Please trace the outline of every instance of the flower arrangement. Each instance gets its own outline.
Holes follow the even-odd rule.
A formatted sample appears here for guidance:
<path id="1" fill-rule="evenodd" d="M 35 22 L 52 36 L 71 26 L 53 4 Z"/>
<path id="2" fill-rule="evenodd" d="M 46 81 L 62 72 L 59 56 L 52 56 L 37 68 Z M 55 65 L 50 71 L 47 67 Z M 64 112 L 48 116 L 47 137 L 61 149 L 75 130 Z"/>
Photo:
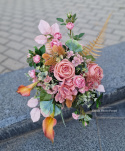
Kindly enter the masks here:
<path id="1" fill-rule="evenodd" d="M 41 113 L 45 118 L 42 124 L 44 135 L 53 142 L 54 140 L 54 132 L 53 127 L 56 125 L 57 121 L 54 117 L 60 114 L 62 118 L 64 125 L 65 123 L 63 117 L 62 111 L 65 105 L 69 108 L 74 107 L 76 111 L 72 113 L 72 117 L 76 120 L 78 120 L 85 126 L 87 126 L 92 117 L 90 114 L 85 113 L 83 106 L 85 106 L 90 109 L 95 102 L 97 109 L 100 104 L 100 100 L 102 96 L 101 92 L 105 92 L 103 85 L 101 85 L 101 81 L 103 77 L 103 70 L 99 65 L 95 63 L 95 59 L 98 55 L 97 53 L 101 47 L 103 36 L 105 30 L 110 16 L 109 16 L 96 40 L 85 46 L 82 45 L 78 42 L 85 33 L 81 33 L 78 35 L 74 35 L 73 29 L 75 26 L 74 24 L 76 20 L 76 14 L 73 15 L 69 12 L 65 21 L 61 18 L 56 18 L 60 23 L 68 29 L 69 40 L 66 41 L 64 46 L 61 41 L 62 35 L 59 29 L 59 25 L 56 23 L 51 26 L 44 20 L 40 20 L 38 28 L 42 34 L 38 36 L 34 39 L 37 43 L 43 45 L 39 48 L 35 47 L 35 51 L 29 50 L 27 57 L 27 61 L 30 67 L 34 67 L 34 69 L 29 71 L 26 75 L 33 83 L 27 86 L 22 85 L 18 88 L 17 92 L 23 96 L 29 96 L 32 89 L 36 89 L 36 95 L 30 99 L 27 104 L 31 108 L 33 108 L 30 113 L 32 121 L 37 122 L 40 118 Z"/>

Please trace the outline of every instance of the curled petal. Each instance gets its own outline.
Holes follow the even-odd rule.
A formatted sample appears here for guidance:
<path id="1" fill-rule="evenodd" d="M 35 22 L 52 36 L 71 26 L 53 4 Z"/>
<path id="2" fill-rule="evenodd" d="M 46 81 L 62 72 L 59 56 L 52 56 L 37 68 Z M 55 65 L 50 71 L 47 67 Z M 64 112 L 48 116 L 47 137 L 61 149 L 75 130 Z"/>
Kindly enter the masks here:
<path id="1" fill-rule="evenodd" d="M 42 44 L 42 45 L 46 43 L 47 41 L 47 37 L 43 35 L 40 35 L 36 37 L 35 40 L 38 44 Z"/>
<path id="2" fill-rule="evenodd" d="M 52 25 L 51 28 L 51 34 L 54 36 L 55 33 L 59 33 L 60 29 L 59 31 L 59 25 L 56 23 Z"/>
<path id="3" fill-rule="evenodd" d="M 22 85 L 18 87 L 18 89 L 19 90 L 15 91 L 23 96 L 30 96 L 30 92 L 37 84 L 37 82 L 36 82 L 34 83 L 33 83 L 27 86 Z"/>
<path id="4" fill-rule="evenodd" d="M 76 97 L 77 96 L 71 96 L 74 98 L 72 100 L 66 99 L 66 106 L 69 108 L 71 108 L 72 104 Z"/>
<path id="5" fill-rule="evenodd" d="M 38 108 L 33 108 L 30 113 L 32 121 L 35 122 L 37 122 L 40 118 L 40 109 Z"/>
<path id="6" fill-rule="evenodd" d="M 99 85 L 97 89 L 96 90 L 100 92 L 105 92 L 104 86 L 103 85 Z"/>
<path id="7" fill-rule="evenodd" d="M 40 22 L 38 26 L 38 28 L 43 35 L 51 34 L 51 28 L 49 24 L 45 21 L 44 20 L 40 20 Z"/>
<path id="8" fill-rule="evenodd" d="M 37 106 L 38 104 L 38 99 L 36 99 L 33 97 L 28 101 L 27 105 L 32 108 Z"/>
<path id="9" fill-rule="evenodd" d="M 57 121 L 56 119 L 51 117 L 48 117 L 44 119 L 43 122 L 42 127 L 43 125 L 43 131 L 45 136 L 52 141 L 53 144 L 54 140 L 54 132 L 53 127 L 56 125 Z"/>

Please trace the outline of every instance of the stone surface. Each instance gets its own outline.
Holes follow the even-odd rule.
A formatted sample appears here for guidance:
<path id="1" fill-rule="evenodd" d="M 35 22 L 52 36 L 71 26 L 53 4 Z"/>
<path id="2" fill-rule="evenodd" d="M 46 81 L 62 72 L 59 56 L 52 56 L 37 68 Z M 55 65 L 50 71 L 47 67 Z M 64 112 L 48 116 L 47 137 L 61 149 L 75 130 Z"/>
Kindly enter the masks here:
<path id="1" fill-rule="evenodd" d="M 101 147 L 101 151 L 124 151 L 125 149 L 125 119 L 121 119 L 120 118 L 116 119 L 98 119 L 99 131 L 100 137 Z M 125 108 L 124 109 L 125 111 Z"/>
<path id="2" fill-rule="evenodd" d="M 89 126 L 85 128 L 82 125 L 79 121 L 74 120 L 70 120 L 66 122 L 66 126 L 65 128 L 62 122 L 57 124 L 54 129 L 55 131 L 55 137 L 54 144 L 52 144 L 50 140 L 47 140 L 44 135 L 42 131 L 42 129 L 38 130 L 22 136 L 9 140 L 11 141 L 6 141 L 2 143 L 0 143 L 0 151 L 8 151 L 6 150 L 13 151 L 26 151 L 30 150 L 35 151 L 76 151 L 100 151 L 99 143 L 98 138 L 97 128 L 96 121 L 94 120 L 91 121 Z"/>
<path id="3" fill-rule="evenodd" d="M 38 29 L 39 20 L 43 19 L 49 22 L 51 25 L 58 21 L 56 21 L 57 16 L 58 17 L 66 18 L 66 14 L 70 11 L 77 14 L 78 19 L 73 30 L 75 34 L 83 33 L 84 31 L 85 35 L 80 42 L 81 44 L 86 45 L 90 41 L 94 41 L 97 35 L 100 31 L 106 19 L 111 12 L 113 12 L 108 25 L 105 36 L 104 46 L 108 46 L 113 44 L 117 44 L 125 40 L 125 18 L 124 20 L 125 13 L 124 0 L 110 0 L 106 0 L 102 1 L 98 0 L 80 0 L 76 2 L 75 0 L 63 0 L 63 4 L 61 1 L 53 0 L 54 1 L 48 0 L 47 1 L 41 0 L 34 1 L 28 0 L 0 0 L 0 54 L 4 54 L 8 50 L 13 49 L 13 54 L 12 52 L 13 59 L 16 63 L 19 59 L 14 55 L 16 50 L 17 53 L 23 51 L 23 55 L 23 56 L 27 54 L 28 50 L 24 51 L 23 47 L 30 47 L 27 49 L 33 49 L 33 46 L 38 44 L 33 40 L 36 36 L 41 34 Z M 11 57 L 9 55 L 6 62 L 2 61 L 5 69 L 12 71 L 14 69 L 7 65 L 9 64 L 13 66 L 13 62 L 10 62 Z M 63 44 L 68 38 L 67 31 L 65 27 L 60 26 L 60 30 L 63 36 L 62 40 Z M 18 69 L 26 67 L 27 65 L 22 66 L 22 63 L 24 63 L 24 59 L 21 59 L 16 68 Z M 0 73 L 4 73 L 4 70 L 1 70 Z"/>

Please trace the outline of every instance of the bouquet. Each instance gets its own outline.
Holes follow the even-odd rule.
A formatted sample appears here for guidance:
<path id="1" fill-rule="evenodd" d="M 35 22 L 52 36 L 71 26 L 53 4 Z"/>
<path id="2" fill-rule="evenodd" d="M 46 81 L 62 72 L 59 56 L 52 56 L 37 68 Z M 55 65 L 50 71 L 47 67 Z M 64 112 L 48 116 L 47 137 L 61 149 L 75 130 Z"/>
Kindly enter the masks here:
<path id="1" fill-rule="evenodd" d="M 98 109 L 103 92 L 105 92 L 104 87 L 101 83 L 103 76 L 103 69 L 99 65 L 95 63 L 95 58 L 100 55 L 97 53 L 102 46 L 103 36 L 110 16 L 109 16 L 97 38 L 92 42 L 85 46 L 84 46 L 78 42 L 82 37 L 85 33 L 81 33 L 77 35 L 74 34 L 73 30 L 76 19 L 76 14 L 68 13 L 65 21 L 61 18 L 56 18 L 60 23 L 68 29 L 69 40 L 66 41 L 63 45 L 61 41 L 62 35 L 59 29 L 59 25 L 56 23 L 51 26 L 44 20 L 40 20 L 38 27 L 42 35 L 37 36 L 35 39 L 36 42 L 42 46 L 40 48 L 34 47 L 35 51 L 29 50 L 27 57 L 27 61 L 30 67 L 34 67 L 34 69 L 29 71 L 26 75 L 33 84 L 26 86 L 22 85 L 18 88 L 17 92 L 23 96 L 29 96 L 32 89 L 36 90 L 35 96 L 30 99 L 27 104 L 31 108 L 33 108 L 30 113 L 33 122 L 37 122 L 40 118 L 41 114 L 45 117 L 42 124 L 44 135 L 53 142 L 54 140 L 54 132 L 53 128 L 57 123 L 56 116 L 60 114 L 62 118 L 63 123 L 65 124 L 63 117 L 62 111 L 65 106 L 69 108 L 73 107 L 76 110 L 72 113 L 72 117 L 76 120 L 78 120 L 85 126 L 87 126 L 92 117 L 90 114 L 85 113 L 84 106 L 90 109 L 94 103 Z"/>

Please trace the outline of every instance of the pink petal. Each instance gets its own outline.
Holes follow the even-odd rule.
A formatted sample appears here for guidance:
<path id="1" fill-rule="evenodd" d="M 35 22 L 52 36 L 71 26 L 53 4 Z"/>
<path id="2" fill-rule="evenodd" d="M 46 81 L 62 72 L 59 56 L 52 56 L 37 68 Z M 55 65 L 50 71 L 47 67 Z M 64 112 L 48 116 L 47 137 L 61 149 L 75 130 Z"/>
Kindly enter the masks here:
<path id="1" fill-rule="evenodd" d="M 59 32 L 60 30 L 59 29 L 59 25 L 56 23 L 52 25 L 51 28 L 51 33 L 54 37 L 54 34 Z"/>
<path id="2" fill-rule="evenodd" d="M 36 37 L 35 40 L 38 44 L 42 44 L 42 45 L 46 43 L 47 41 L 47 37 L 43 35 L 40 35 Z"/>
<path id="3" fill-rule="evenodd" d="M 38 28 L 42 34 L 47 35 L 47 34 L 51 34 L 51 28 L 49 24 L 45 21 L 44 20 L 40 20 L 40 22 L 38 26 Z"/>
<path id="4" fill-rule="evenodd" d="M 38 108 L 33 108 L 30 113 L 32 121 L 35 122 L 37 122 L 40 118 L 40 109 Z"/>
<path id="5" fill-rule="evenodd" d="M 32 97 L 28 102 L 27 105 L 32 108 L 37 106 L 38 104 L 38 100 Z"/>
<path id="6" fill-rule="evenodd" d="M 97 89 L 96 90 L 100 92 L 105 92 L 104 86 L 103 85 L 99 85 Z"/>
<path id="7" fill-rule="evenodd" d="M 46 113 L 42 111 L 42 108 L 41 110 L 41 114 L 45 117 L 49 117 L 50 116 L 50 112 L 49 111 L 47 115 Z"/>

